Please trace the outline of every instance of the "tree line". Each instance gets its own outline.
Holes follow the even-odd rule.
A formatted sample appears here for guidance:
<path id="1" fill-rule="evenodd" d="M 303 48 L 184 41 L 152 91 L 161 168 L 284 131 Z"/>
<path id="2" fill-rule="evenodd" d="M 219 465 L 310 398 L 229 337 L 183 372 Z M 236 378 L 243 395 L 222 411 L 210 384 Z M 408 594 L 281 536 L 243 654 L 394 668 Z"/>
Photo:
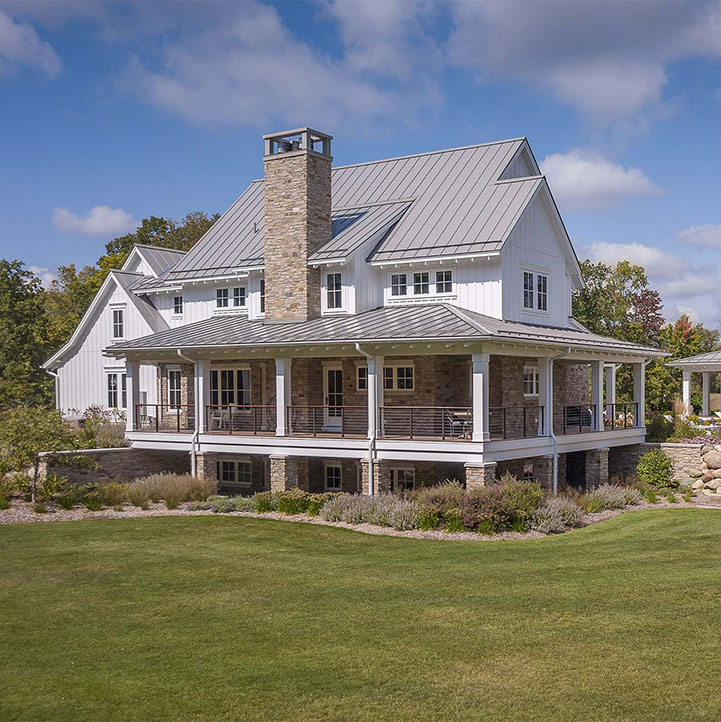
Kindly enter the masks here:
<path id="1" fill-rule="evenodd" d="M 78 269 L 75 264 L 58 267 L 57 278 L 47 290 L 21 261 L 0 260 L 0 409 L 23 404 L 42 406 L 53 406 L 53 381 L 41 368 L 42 363 L 69 339 L 111 269 L 121 267 L 136 243 L 188 251 L 220 216 L 193 211 L 179 221 L 158 217 L 145 218 L 136 232 L 110 240 L 96 264 Z M 573 295 L 573 316 L 590 331 L 626 341 L 659 347 L 669 353 L 672 360 L 721 348 L 719 331 L 709 329 L 683 315 L 673 323 L 666 323 L 662 314 L 663 305 L 659 293 L 650 287 L 644 269 L 627 261 L 612 265 L 587 261 L 580 263 L 586 287 Z M 667 367 L 661 358 L 648 364 L 646 378 L 647 407 L 654 412 L 669 411 L 680 392 L 681 370 Z M 631 369 L 624 365 L 618 373 L 618 401 L 633 400 Z M 694 386 L 693 391 L 697 399 L 701 391 Z"/>

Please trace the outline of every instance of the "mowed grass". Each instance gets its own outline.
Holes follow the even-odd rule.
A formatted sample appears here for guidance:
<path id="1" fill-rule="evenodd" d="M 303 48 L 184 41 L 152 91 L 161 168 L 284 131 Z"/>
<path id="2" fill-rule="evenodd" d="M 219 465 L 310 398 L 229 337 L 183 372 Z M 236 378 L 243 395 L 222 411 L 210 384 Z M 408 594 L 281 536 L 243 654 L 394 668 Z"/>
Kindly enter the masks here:
<path id="1" fill-rule="evenodd" d="M 519 542 L 440 542 L 371 536 L 327 527 L 231 517 L 186 517 L 92 521 L 0 527 L 0 720 L 156 721 L 161 720 L 584 720 L 718 720 L 721 716 L 721 692 L 718 679 L 721 642 L 721 512 L 710 510 L 634 511 L 597 526 L 555 537 Z"/>

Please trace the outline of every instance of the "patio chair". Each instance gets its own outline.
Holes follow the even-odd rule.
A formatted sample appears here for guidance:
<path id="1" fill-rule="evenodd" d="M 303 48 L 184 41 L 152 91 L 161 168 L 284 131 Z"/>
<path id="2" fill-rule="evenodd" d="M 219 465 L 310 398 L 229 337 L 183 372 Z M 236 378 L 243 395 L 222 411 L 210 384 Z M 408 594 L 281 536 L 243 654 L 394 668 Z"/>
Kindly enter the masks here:
<path id="1" fill-rule="evenodd" d="M 228 428 L 229 426 L 230 415 L 228 410 L 223 408 L 217 407 L 212 410 L 209 419 L 209 431 L 218 430 L 222 430 Z"/>

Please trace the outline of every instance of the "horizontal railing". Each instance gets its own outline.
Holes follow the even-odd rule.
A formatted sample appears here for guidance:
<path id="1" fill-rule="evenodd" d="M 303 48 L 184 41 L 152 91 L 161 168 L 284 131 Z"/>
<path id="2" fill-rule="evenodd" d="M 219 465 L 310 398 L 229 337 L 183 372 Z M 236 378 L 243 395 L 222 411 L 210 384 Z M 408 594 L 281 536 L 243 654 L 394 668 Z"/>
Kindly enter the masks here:
<path id="1" fill-rule="evenodd" d="M 205 427 L 208 432 L 213 432 L 231 434 L 274 434 L 277 426 L 277 413 L 275 405 L 207 405 L 205 411 Z"/>
<path id="2" fill-rule="evenodd" d="M 489 407 L 489 435 L 491 439 L 509 439 L 532 438 L 546 435 L 543 416 L 543 406 L 527 406 L 522 407 Z"/>
<path id="3" fill-rule="evenodd" d="M 596 417 L 596 405 L 572 405 L 570 406 L 562 406 L 554 408 L 554 417 L 553 421 L 555 434 L 564 435 L 590 432 L 596 430 L 595 415 Z"/>
<path id="4" fill-rule="evenodd" d="M 472 439 L 473 421 L 473 412 L 471 407 L 431 407 L 409 406 L 381 406 L 380 411 L 380 425 L 379 436 L 383 438 L 398 438 L 413 439 L 417 438 L 434 439 L 461 439 L 468 440 Z"/>
<path id="5" fill-rule="evenodd" d="M 614 430 L 619 429 L 637 428 L 639 425 L 639 402 L 629 402 L 625 403 L 606 404 L 604 407 L 604 425 L 606 429 Z"/>
<path id="6" fill-rule="evenodd" d="M 193 405 L 143 404 L 136 404 L 134 412 L 135 426 L 136 430 L 145 431 L 186 433 L 195 431 L 195 409 Z"/>
<path id="7" fill-rule="evenodd" d="M 288 435 L 307 436 L 358 436 L 365 437 L 368 432 L 368 406 L 333 406 L 293 405 L 287 407 L 287 431 Z"/>

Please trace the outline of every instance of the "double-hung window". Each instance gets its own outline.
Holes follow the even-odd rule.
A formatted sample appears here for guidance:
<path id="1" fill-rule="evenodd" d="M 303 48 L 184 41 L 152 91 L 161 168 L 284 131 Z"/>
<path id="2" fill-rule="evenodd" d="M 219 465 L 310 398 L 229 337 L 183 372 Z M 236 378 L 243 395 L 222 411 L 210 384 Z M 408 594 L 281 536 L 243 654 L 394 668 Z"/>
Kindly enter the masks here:
<path id="1" fill-rule="evenodd" d="M 403 296 L 407 295 L 407 278 L 406 274 L 391 274 L 391 296 Z"/>
<path id="2" fill-rule="evenodd" d="M 534 273 L 524 271 L 523 276 L 523 306 L 527 309 L 534 309 Z"/>
<path id="3" fill-rule="evenodd" d="M 395 492 L 412 491 L 415 486 L 415 470 L 411 468 L 390 468 L 390 478 L 391 490 Z"/>
<path id="4" fill-rule="evenodd" d="M 260 279 L 260 312 L 265 314 L 265 283 L 264 279 Z"/>
<path id="5" fill-rule="evenodd" d="M 548 311 L 548 276 L 544 274 L 523 271 L 523 305 L 524 309 L 543 311 Z"/>
<path id="6" fill-rule="evenodd" d="M 233 290 L 233 307 L 246 307 L 246 287 L 234 287 Z"/>
<path id="7" fill-rule="evenodd" d="M 336 464 L 327 464 L 325 467 L 325 489 L 328 491 L 340 491 L 342 487 L 342 469 L 340 465 Z"/>
<path id="8" fill-rule="evenodd" d="M 539 397 L 539 369 L 535 366 L 524 366 L 524 372 L 523 381 L 524 397 Z"/>
<path id="9" fill-rule="evenodd" d="M 387 390 L 413 390 L 414 386 L 414 369 L 412 365 L 391 365 L 383 367 L 383 387 Z"/>
<path id="10" fill-rule="evenodd" d="M 173 315 L 183 315 L 183 296 L 174 296 L 173 301 Z"/>
<path id="11" fill-rule="evenodd" d="M 252 480 L 251 465 L 250 461 L 244 460 L 238 461 L 234 460 L 224 461 L 217 462 L 217 473 L 218 479 L 222 486 L 239 486 L 250 487 Z"/>
<path id="12" fill-rule="evenodd" d="M 419 272 L 413 274 L 413 281 L 414 295 L 423 295 L 429 293 L 429 272 Z"/>
<path id="13" fill-rule="evenodd" d="M 251 402 L 250 370 L 246 368 L 222 368 L 210 370 L 210 401 L 212 406 L 242 406 L 249 407 Z"/>
<path id="14" fill-rule="evenodd" d="M 107 404 L 108 408 L 127 408 L 127 378 L 125 373 L 109 373 L 107 376 Z"/>
<path id="15" fill-rule="evenodd" d="M 367 366 L 357 366 L 356 373 L 357 371 L 357 383 L 356 387 L 358 391 L 367 391 L 368 387 L 368 371 Z"/>
<path id="16" fill-rule="evenodd" d="M 182 390 L 181 383 L 182 375 L 180 369 L 170 369 L 168 372 L 168 377 L 167 381 L 168 385 L 168 406 L 172 409 L 177 409 L 180 407 L 182 400 Z"/>
<path id="17" fill-rule="evenodd" d="M 548 277 L 539 273 L 537 276 L 537 309 L 543 311 L 547 311 L 548 297 Z"/>
<path id="18" fill-rule="evenodd" d="M 216 308 L 227 308 L 229 305 L 229 288 L 220 288 L 216 290 Z"/>
<path id="19" fill-rule="evenodd" d="M 452 293 L 452 271 L 450 270 L 436 271 L 436 293 L 440 294 L 445 293 Z"/>
<path id="20" fill-rule="evenodd" d="M 327 309 L 338 309 L 342 308 L 342 278 L 341 273 L 328 273 L 326 277 L 327 293 Z"/>
<path id="21" fill-rule="evenodd" d="M 124 338 L 124 309 L 114 309 L 112 313 L 113 315 L 113 326 L 112 330 L 113 338 Z"/>

